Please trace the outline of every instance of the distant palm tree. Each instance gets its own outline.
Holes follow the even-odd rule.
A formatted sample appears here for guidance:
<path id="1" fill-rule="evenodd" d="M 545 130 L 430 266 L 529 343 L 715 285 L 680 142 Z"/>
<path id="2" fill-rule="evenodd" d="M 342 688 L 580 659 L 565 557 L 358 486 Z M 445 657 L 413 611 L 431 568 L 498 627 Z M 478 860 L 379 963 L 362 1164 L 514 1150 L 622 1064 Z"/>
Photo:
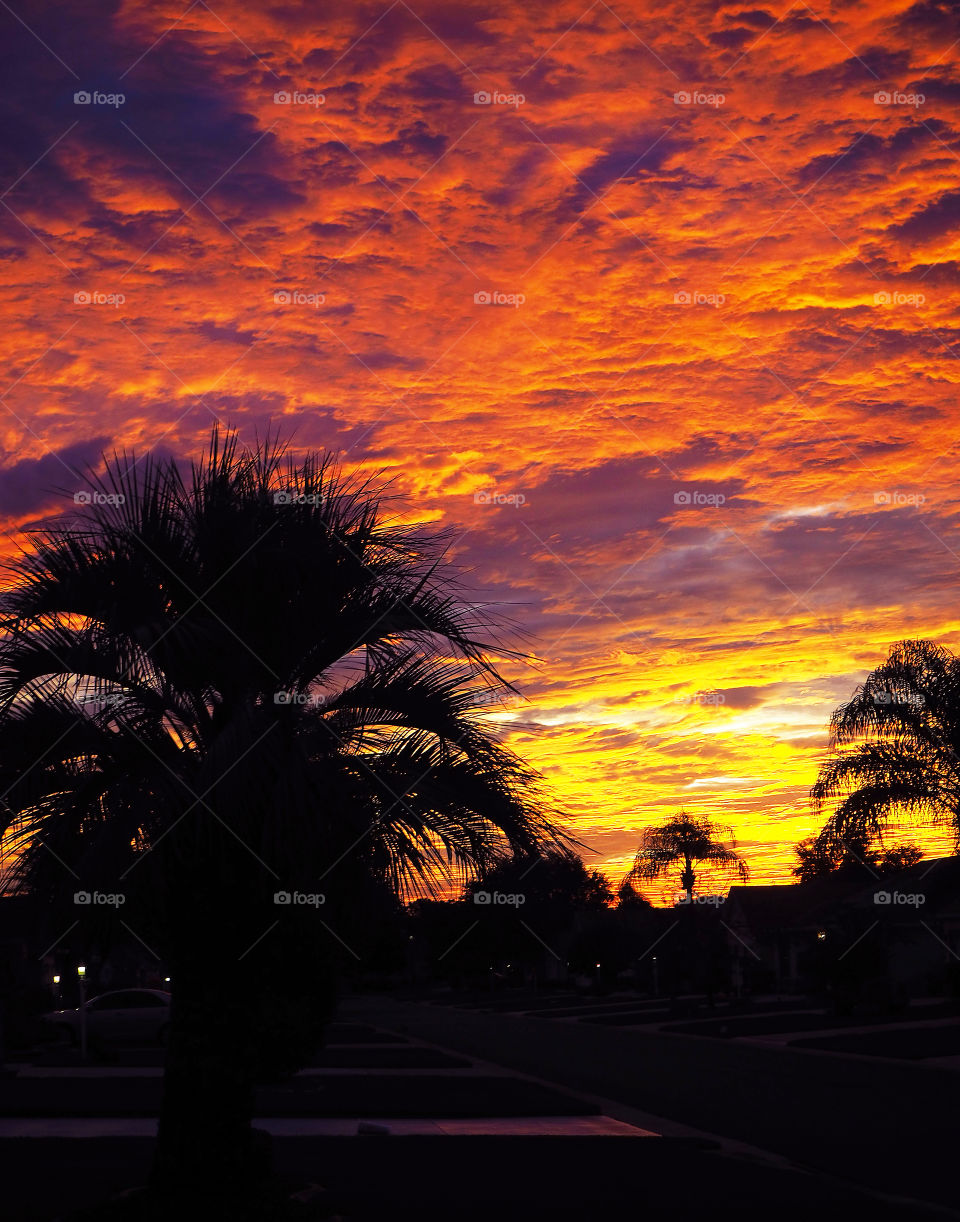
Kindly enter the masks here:
<path id="1" fill-rule="evenodd" d="M 907 640 L 896 644 L 883 664 L 870 673 L 848 702 L 835 710 L 830 720 L 831 745 L 841 750 L 824 764 L 810 794 L 818 815 L 832 801 L 838 802 L 817 839 L 824 845 L 881 838 L 898 812 L 949 825 L 960 842 L 960 658 L 929 641 Z"/>
<path id="2" fill-rule="evenodd" d="M 689 904 L 693 898 L 693 892 L 698 876 L 694 866 L 701 864 L 712 870 L 727 871 L 732 870 L 744 881 L 750 876 L 747 864 L 736 851 L 732 829 L 721 827 L 704 818 L 691 817 L 682 811 L 664 824 L 644 829 L 633 866 L 624 879 L 625 883 L 642 885 L 652 880 L 669 876 L 680 865 L 679 882 Z M 724 834 L 731 840 L 729 847 L 719 838 Z"/>
<path id="3" fill-rule="evenodd" d="M 534 773 L 492 737 L 484 712 L 506 687 L 482 644 L 486 626 L 460 603 L 440 565 L 442 541 L 385 521 L 371 485 L 344 481 L 326 456 L 312 456 L 296 466 L 273 440 L 250 452 L 214 429 L 208 452 L 185 479 L 174 462 L 114 456 L 79 516 L 32 534 L 32 548 L 15 562 L 0 627 L 0 827 L 17 859 L 19 883 L 57 906 L 78 886 L 126 895 L 121 913 L 130 930 L 170 964 L 174 999 L 153 1183 L 169 1194 L 211 1186 L 240 1200 L 250 1191 L 258 1147 L 251 1130 L 254 1082 L 265 1061 L 295 1060 L 305 1049 L 285 1049 L 282 1018 L 326 961 L 326 951 L 299 958 L 301 948 L 350 943 L 352 915 L 371 876 L 408 890 L 429 889 L 431 878 L 490 866 L 505 849 L 530 855 L 566 840 L 541 813 Z M 296 910 L 282 895 L 299 891 L 318 897 Z"/>

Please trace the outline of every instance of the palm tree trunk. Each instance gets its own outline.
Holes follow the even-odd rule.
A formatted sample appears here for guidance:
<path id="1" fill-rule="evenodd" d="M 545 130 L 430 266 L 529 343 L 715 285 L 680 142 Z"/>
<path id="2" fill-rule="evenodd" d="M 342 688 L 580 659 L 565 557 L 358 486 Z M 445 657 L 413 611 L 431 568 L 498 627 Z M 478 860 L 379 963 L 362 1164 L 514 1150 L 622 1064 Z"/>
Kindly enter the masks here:
<path id="1" fill-rule="evenodd" d="M 685 861 L 684 868 L 681 875 L 681 885 L 686 894 L 688 905 L 692 905 L 693 899 L 693 888 L 695 881 L 695 876 L 692 862 L 689 856 L 685 856 Z"/>
<path id="2" fill-rule="evenodd" d="M 270 1141 L 252 1130 L 254 1091 L 248 1028 L 250 1010 L 237 997 L 237 982 L 229 982 L 191 955 L 192 964 L 173 965 L 173 992 L 169 1038 L 152 1183 L 164 1195 L 216 1196 L 222 1203 L 225 1197 L 246 1200 L 270 1179 Z"/>

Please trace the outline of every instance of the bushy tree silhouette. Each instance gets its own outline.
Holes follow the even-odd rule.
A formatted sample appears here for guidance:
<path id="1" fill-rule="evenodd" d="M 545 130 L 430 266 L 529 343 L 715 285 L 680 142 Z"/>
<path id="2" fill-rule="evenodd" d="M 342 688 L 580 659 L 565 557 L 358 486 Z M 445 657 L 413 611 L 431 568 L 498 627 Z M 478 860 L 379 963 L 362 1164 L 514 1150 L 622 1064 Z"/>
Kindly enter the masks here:
<path id="1" fill-rule="evenodd" d="M 797 860 L 791 872 L 801 882 L 841 873 L 852 877 L 864 872 L 870 877 L 906 869 L 918 863 L 923 858 L 923 851 L 916 845 L 899 843 L 884 849 L 871 848 L 864 837 L 853 833 L 847 839 L 824 841 L 817 837 L 808 837 L 793 847 Z"/>

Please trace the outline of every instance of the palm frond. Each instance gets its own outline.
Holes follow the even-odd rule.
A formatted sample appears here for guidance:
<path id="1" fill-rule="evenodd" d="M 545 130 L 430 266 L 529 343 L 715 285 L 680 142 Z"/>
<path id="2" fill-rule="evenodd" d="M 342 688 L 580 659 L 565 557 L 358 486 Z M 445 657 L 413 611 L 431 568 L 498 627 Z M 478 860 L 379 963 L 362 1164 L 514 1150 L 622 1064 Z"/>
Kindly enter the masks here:
<path id="1" fill-rule="evenodd" d="M 821 842 L 837 844 L 851 836 L 882 838 L 898 815 L 929 819 L 936 823 L 952 822 L 959 844 L 960 838 L 960 660 L 942 647 L 924 640 L 905 640 L 893 646 L 887 659 L 867 676 L 849 701 L 835 710 L 831 719 L 831 743 L 837 754 L 824 762 L 810 793 L 815 813 L 822 815 L 828 803 L 836 803 L 820 835 Z"/>
<path id="2" fill-rule="evenodd" d="M 236 883 L 264 890 L 276 876 L 305 877 L 341 855 L 409 890 L 485 865 L 507 851 L 535 854 L 571 841 L 544 813 L 539 777 L 495 738 L 485 713 L 511 689 L 489 657 L 497 626 L 470 608 L 450 581 L 444 537 L 386 521 L 371 481 L 344 477 L 328 454 L 295 461 L 274 433 L 252 451 L 241 448 L 236 432 L 214 428 L 207 450 L 185 478 L 174 460 L 117 453 L 91 481 L 101 496 L 30 536 L 30 547 L 10 563 L 11 582 L 0 604 L 0 782 L 5 791 L 5 847 L 15 846 L 22 883 L 46 891 L 64 886 L 64 871 L 129 874 L 162 900 L 191 903 L 191 888 Z M 297 694 L 297 701 L 276 702 L 281 691 Z"/>

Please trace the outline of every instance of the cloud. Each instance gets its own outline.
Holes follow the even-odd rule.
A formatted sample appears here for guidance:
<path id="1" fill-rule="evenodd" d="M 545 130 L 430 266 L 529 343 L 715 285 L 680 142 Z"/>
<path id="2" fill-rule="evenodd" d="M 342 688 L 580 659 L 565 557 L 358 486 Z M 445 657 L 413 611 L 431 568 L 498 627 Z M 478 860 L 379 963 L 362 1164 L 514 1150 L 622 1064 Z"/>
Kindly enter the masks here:
<path id="1" fill-rule="evenodd" d="M 0 466 L 0 515 L 10 518 L 21 519 L 51 507 L 65 496 L 86 487 L 86 473 L 88 469 L 99 465 L 99 458 L 109 445 L 109 437 L 98 437 L 90 440 L 69 444 L 58 450 L 49 451 L 38 457 L 3 462 Z"/>
<path id="2" fill-rule="evenodd" d="M 903 222 L 893 227 L 892 232 L 898 237 L 911 244 L 918 245 L 940 238 L 950 233 L 960 225 L 960 190 L 944 193 L 932 202 L 921 207 Z"/>
<path id="3" fill-rule="evenodd" d="M 577 184 L 572 190 L 564 204 L 564 211 L 572 216 L 589 208 L 596 199 L 604 196 L 615 183 L 635 183 L 661 170 L 667 162 L 682 146 L 678 139 L 666 137 L 662 131 L 651 129 L 632 132 L 621 136 L 587 166 L 577 173 Z"/>
<path id="4" fill-rule="evenodd" d="M 21 12 L 36 34 L 0 10 L 5 96 L 0 235 L 5 313 L 1 508 L 18 522 L 55 506 L 47 490 L 74 478 L 41 444 L 73 466 L 95 461 L 106 443 L 186 457 L 201 450 L 215 417 L 235 424 L 245 442 L 279 426 L 295 449 L 331 448 L 349 471 L 382 472 L 404 517 L 445 527 L 474 600 L 513 619 L 539 664 L 502 663 L 529 700 L 503 727 L 613 861 L 627 854 L 639 819 L 673 811 L 682 793 L 756 843 L 763 880 L 785 877 L 790 843 L 814 828 L 807 800 L 830 711 L 900 635 L 930 636 L 960 649 L 950 572 L 960 524 L 950 423 L 955 417 L 957 160 L 955 13 L 953 5 L 836 6 L 812 14 L 694 3 L 667 23 L 656 6 L 483 6 L 428 0 L 420 7 L 333 6 L 319 14 L 292 6 L 196 5 L 186 13 L 89 0 L 64 6 L 42 1 Z M 124 91 L 122 107 L 73 104 L 78 88 Z M 923 107 L 874 104 L 877 89 L 924 92 Z M 675 105 L 677 91 L 722 91 L 723 103 Z M 473 105 L 479 89 L 524 94 L 523 103 Z M 277 90 L 325 95 L 322 104 L 274 103 Z M 762 776 L 742 793 L 704 780 Z M 514 496 L 514 503 L 475 503 L 483 489 Z M 723 706 L 681 699 L 698 692 L 724 693 Z M 505 307 L 476 301 L 477 291 L 511 296 Z M 315 301 L 276 303 L 280 287 Z"/>

